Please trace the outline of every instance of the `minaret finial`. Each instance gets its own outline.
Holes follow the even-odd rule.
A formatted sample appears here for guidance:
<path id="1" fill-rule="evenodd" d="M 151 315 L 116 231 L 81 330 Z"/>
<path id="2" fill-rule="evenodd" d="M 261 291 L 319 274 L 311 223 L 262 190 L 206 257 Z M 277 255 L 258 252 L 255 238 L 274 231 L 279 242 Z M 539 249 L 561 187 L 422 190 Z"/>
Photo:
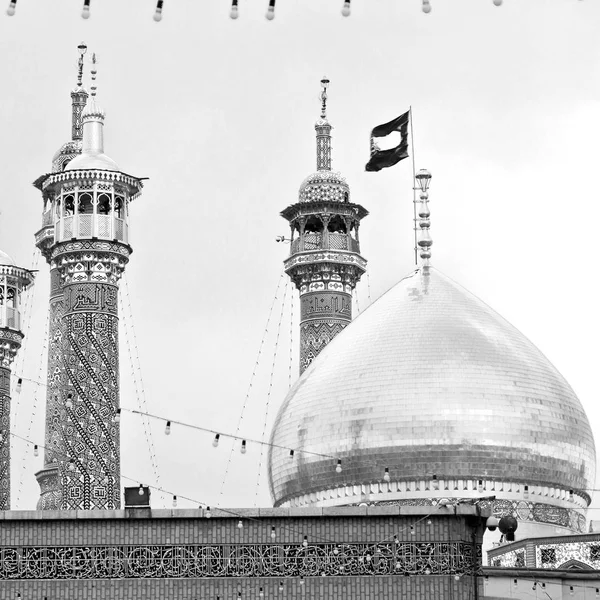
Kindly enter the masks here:
<path id="1" fill-rule="evenodd" d="M 84 56 L 87 51 L 87 46 L 83 42 L 78 46 L 78 50 L 80 55 L 78 62 L 78 73 L 77 86 L 78 88 L 82 86 L 83 70 L 84 60 Z"/>
<path id="2" fill-rule="evenodd" d="M 327 88 L 330 82 L 324 75 L 321 81 L 322 90 L 321 95 L 322 104 L 321 113 L 321 119 L 327 119 L 326 113 L 327 105 Z"/>
<path id="3" fill-rule="evenodd" d="M 331 171 L 331 126 L 327 120 L 326 112 L 327 108 L 327 89 L 330 81 L 324 76 L 321 81 L 322 90 L 321 95 L 321 112 L 320 117 L 315 126 L 317 134 L 317 171 L 324 171 L 322 170 Z"/>

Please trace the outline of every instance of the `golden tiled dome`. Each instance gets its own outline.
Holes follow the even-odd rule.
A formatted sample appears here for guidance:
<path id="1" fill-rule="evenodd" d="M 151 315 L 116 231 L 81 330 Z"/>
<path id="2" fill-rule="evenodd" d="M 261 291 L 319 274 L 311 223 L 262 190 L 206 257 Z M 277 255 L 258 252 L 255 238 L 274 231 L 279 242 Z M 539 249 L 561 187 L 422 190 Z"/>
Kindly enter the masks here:
<path id="1" fill-rule="evenodd" d="M 594 439 L 585 412 L 570 386 L 546 358 L 524 335 L 472 294 L 430 266 L 424 267 L 403 279 L 345 329 L 319 355 L 292 388 L 278 414 L 271 437 L 269 472 L 271 491 L 275 504 L 309 504 L 327 499 L 328 504 L 352 504 L 368 494 L 387 499 L 422 494 L 433 475 L 445 482 L 438 492 L 427 489 L 426 495 L 441 497 L 468 482 L 512 482 L 495 487 L 509 491 L 538 485 L 539 495 L 567 494 L 573 489 L 581 507 L 590 503 L 586 490 L 593 488 L 595 471 Z M 384 468 L 389 468 L 389 482 L 383 483 Z M 336 472 L 337 458 L 342 460 L 343 471 Z M 289 456 L 289 448 L 296 449 L 292 460 Z"/>

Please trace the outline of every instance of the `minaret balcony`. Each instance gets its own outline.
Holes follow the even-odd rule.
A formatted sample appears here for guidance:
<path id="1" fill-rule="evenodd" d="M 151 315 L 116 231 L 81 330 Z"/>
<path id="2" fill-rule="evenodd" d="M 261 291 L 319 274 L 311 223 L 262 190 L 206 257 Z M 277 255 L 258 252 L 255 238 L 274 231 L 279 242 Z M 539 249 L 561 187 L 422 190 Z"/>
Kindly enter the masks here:
<path id="1" fill-rule="evenodd" d="M 20 315 L 18 309 L 12 307 L 0 305 L 0 328 L 6 328 L 11 329 L 16 331 L 20 331 Z"/>
<path id="2" fill-rule="evenodd" d="M 65 216 L 56 222 L 55 227 L 55 242 L 61 242 L 70 240 L 74 238 L 80 239 L 93 238 L 115 240 L 128 243 L 128 226 L 124 219 L 114 217 L 110 215 L 90 214 L 78 214 L 80 215 Z"/>
<path id="3" fill-rule="evenodd" d="M 321 250 L 342 250 L 356 253 L 360 253 L 359 242 L 347 234 L 343 233 L 332 232 L 322 233 L 318 232 L 316 233 L 306 233 L 292 242 L 290 254 L 295 254 L 302 251 Z"/>

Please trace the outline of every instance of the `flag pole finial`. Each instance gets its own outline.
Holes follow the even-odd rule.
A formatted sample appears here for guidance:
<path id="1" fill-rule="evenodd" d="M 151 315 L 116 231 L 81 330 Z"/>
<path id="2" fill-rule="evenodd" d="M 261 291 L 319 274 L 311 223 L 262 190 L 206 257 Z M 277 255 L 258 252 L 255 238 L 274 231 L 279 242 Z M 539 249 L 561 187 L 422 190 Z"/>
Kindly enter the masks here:
<path id="1" fill-rule="evenodd" d="M 415 177 L 420 189 L 420 207 L 418 212 L 420 232 L 418 243 L 420 250 L 420 256 L 423 261 L 423 266 L 428 266 L 431 255 L 432 238 L 429 232 L 430 224 L 430 212 L 428 204 L 428 190 L 432 175 L 427 169 L 421 169 Z"/>

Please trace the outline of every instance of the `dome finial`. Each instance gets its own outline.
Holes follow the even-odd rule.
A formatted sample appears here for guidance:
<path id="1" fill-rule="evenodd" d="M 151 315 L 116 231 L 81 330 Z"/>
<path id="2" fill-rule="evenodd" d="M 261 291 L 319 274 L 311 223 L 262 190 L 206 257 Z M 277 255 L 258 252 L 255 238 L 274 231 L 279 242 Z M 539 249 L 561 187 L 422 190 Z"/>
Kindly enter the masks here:
<path id="1" fill-rule="evenodd" d="M 428 266 L 431 255 L 431 250 L 432 240 L 429 232 L 430 224 L 430 211 L 428 205 L 428 190 L 431 179 L 431 173 L 425 169 L 421 169 L 415 177 L 421 191 L 420 196 L 421 203 L 419 210 L 419 225 L 421 229 L 418 244 L 420 248 L 420 256 L 423 261 L 423 266 Z"/>
<path id="2" fill-rule="evenodd" d="M 315 125 L 317 136 L 317 170 L 320 171 L 326 170 L 331 171 L 331 126 L 327 120 L 326 112 L 327 108 L 327 89 L 330 82 L 324 75 L 321 81 L 322 92 L 321 93 L 321 113 L 320 118 Z"/>

